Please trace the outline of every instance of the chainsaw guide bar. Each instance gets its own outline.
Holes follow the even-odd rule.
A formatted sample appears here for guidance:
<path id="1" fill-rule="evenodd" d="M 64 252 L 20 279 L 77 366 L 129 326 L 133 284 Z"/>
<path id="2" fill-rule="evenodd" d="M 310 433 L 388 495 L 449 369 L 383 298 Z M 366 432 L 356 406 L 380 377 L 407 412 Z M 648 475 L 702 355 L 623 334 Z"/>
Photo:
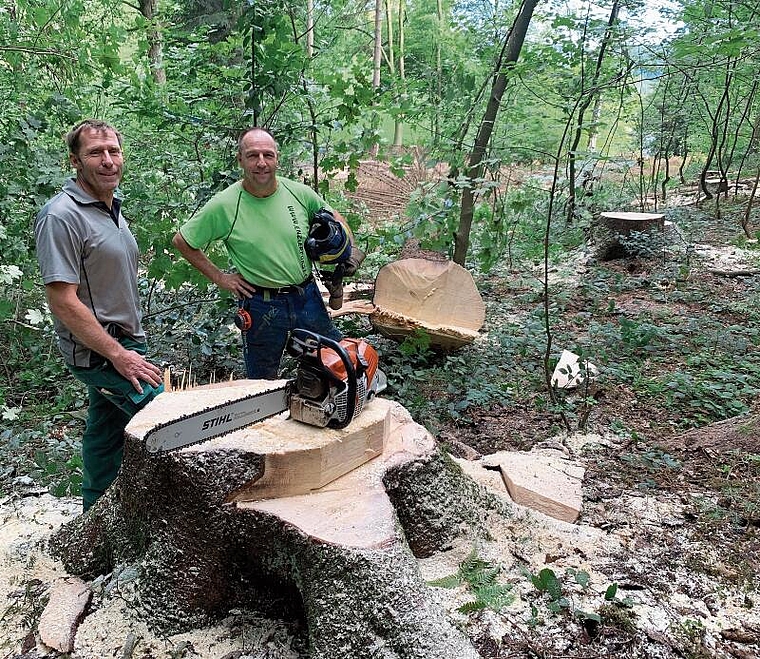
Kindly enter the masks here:
<path id="1" fill-rule="evenodd" d="M 146 450 L 151 453 L 161 453 L 201 443 L 271 417 L 288 410 L 288 384 L 271 390 L 252 394 L 234 401 L 227 401 L 156 426 L 145 435 Z"/>
<path id="2" fill-rule="evenodd" d="M 226 401 L 152 427 L 145 435 L 146 450 L 151 453 L 161 453 L 200 443 L 258 422 L 286 411 L 290 411 L 290 418 L 315 427 L 339 429 L 346 427 L 362 410 L 367 401 L 385 388 L 387 380 L 384 373 L 378 369 L 378 352 L 363 339 L 346 338 L 339 342 L 303 329 L 294 329 L 290 337 L 288 351 L 298 362 L 296 377 L 279 386 L 253 393 L 233 401 Z"/>

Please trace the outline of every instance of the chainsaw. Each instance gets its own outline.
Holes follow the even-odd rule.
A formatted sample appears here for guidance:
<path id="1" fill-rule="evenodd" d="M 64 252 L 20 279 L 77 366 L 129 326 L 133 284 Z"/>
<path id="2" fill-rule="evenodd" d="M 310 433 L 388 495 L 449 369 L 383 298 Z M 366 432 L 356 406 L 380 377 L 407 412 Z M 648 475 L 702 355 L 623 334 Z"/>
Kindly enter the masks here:
<path id="1" fill-rule="evenodd" d="M 345 427 L 362 412 L 366 402 L 385 389 L 387 382 L 385 374 L 378 368 L 378 355 L 376 350 L 364 340 L 347 338 L 337 342 L 324 336 L 301 329 L 292 331 L 286 351 L 297 360 L 296 376 L 281 386 L 234 401 L 220 404 L 155 427 L 145 435 L 146 449 L 152 453 L 165 452 L 205 441 L 263 420 L 286 411 L 290 411 L 290 418 L 313 426 L 340 429 Z"/>

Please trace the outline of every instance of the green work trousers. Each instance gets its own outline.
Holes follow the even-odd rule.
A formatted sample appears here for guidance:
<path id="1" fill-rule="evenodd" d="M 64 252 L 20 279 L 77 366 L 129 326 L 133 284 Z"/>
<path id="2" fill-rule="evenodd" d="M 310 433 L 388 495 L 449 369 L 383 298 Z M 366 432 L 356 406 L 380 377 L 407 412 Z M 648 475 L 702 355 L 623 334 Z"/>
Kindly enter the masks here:
<path id="1" fill-rule="evenodd" d="M 84 512 L 88 510 L 116 478 L 122 461 L 125 426 L 134 415 L 163 390 L 163 384 L 156 388 L 142 381 L 143 393 L 138 393 L 129 381 L 120 374 L 108 361 L 100 365 L 88 368 L 69 366 L 70 371 L 79 380 L 88 386 L 89 400 L 88 415 L 82 441 L 83 473 L 82 492 Z M 147 346 L 126 336 L 118 340 L 126 348 L 144 354 Z"/>

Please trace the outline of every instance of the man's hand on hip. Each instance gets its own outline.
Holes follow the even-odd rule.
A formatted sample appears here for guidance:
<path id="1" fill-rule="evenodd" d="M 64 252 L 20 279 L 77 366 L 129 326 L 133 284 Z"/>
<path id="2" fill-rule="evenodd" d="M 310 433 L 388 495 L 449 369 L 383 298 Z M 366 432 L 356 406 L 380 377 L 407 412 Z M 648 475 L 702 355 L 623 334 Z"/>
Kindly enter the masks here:
<path id="1" fill-rule="evenodd" d="M 255 287 L 245 280 L 240 274 L 236 273 L 231 274 L 221 273 L 215 280 L 216 285 L 220 288 L 231 292 L 239 298 L 249 297 L 256 291 Z"/>

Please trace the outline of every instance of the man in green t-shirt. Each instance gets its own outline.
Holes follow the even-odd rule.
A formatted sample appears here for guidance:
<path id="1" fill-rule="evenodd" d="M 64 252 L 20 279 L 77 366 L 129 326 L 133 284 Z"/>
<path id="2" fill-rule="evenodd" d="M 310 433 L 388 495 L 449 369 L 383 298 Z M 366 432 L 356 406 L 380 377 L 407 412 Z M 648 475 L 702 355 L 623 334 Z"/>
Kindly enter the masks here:
<path id="1" fill-rule="evenodd" d="M 289 334 L 292 329 L 300 327 L 339 341 L 342 337 L 330 318 L 312 274 L 312 264 L 307 255 L 304 244 L 308 234 L 310 217 L 321 208 L 329 208 L 323 199 L 306 185 L 276 175 L 278 163 L 278 147 L 270 131 L 256 127 L 244 131 L 239 140 L 237 157 L 244 178 L 215 195 L 193 218 L 183 225 L 173 238 L 173 244 L 188 261 L 214 284 L 236 296 L 242 309 L 250 315 L 251 327 L 245 331 L 244 352 L 248 377 L 254 379 L 275 379 Z M 210 243 L 220 240 L 224 243 L 236 272 L 226 273 L 213 264 L 204 251 Z M 353 244 L 353 237 L 347 224 L 340 214 L 330 209 L 343 226 Z M 352 275 L 359 263 L 349 261 L 346 274 Z"/>

